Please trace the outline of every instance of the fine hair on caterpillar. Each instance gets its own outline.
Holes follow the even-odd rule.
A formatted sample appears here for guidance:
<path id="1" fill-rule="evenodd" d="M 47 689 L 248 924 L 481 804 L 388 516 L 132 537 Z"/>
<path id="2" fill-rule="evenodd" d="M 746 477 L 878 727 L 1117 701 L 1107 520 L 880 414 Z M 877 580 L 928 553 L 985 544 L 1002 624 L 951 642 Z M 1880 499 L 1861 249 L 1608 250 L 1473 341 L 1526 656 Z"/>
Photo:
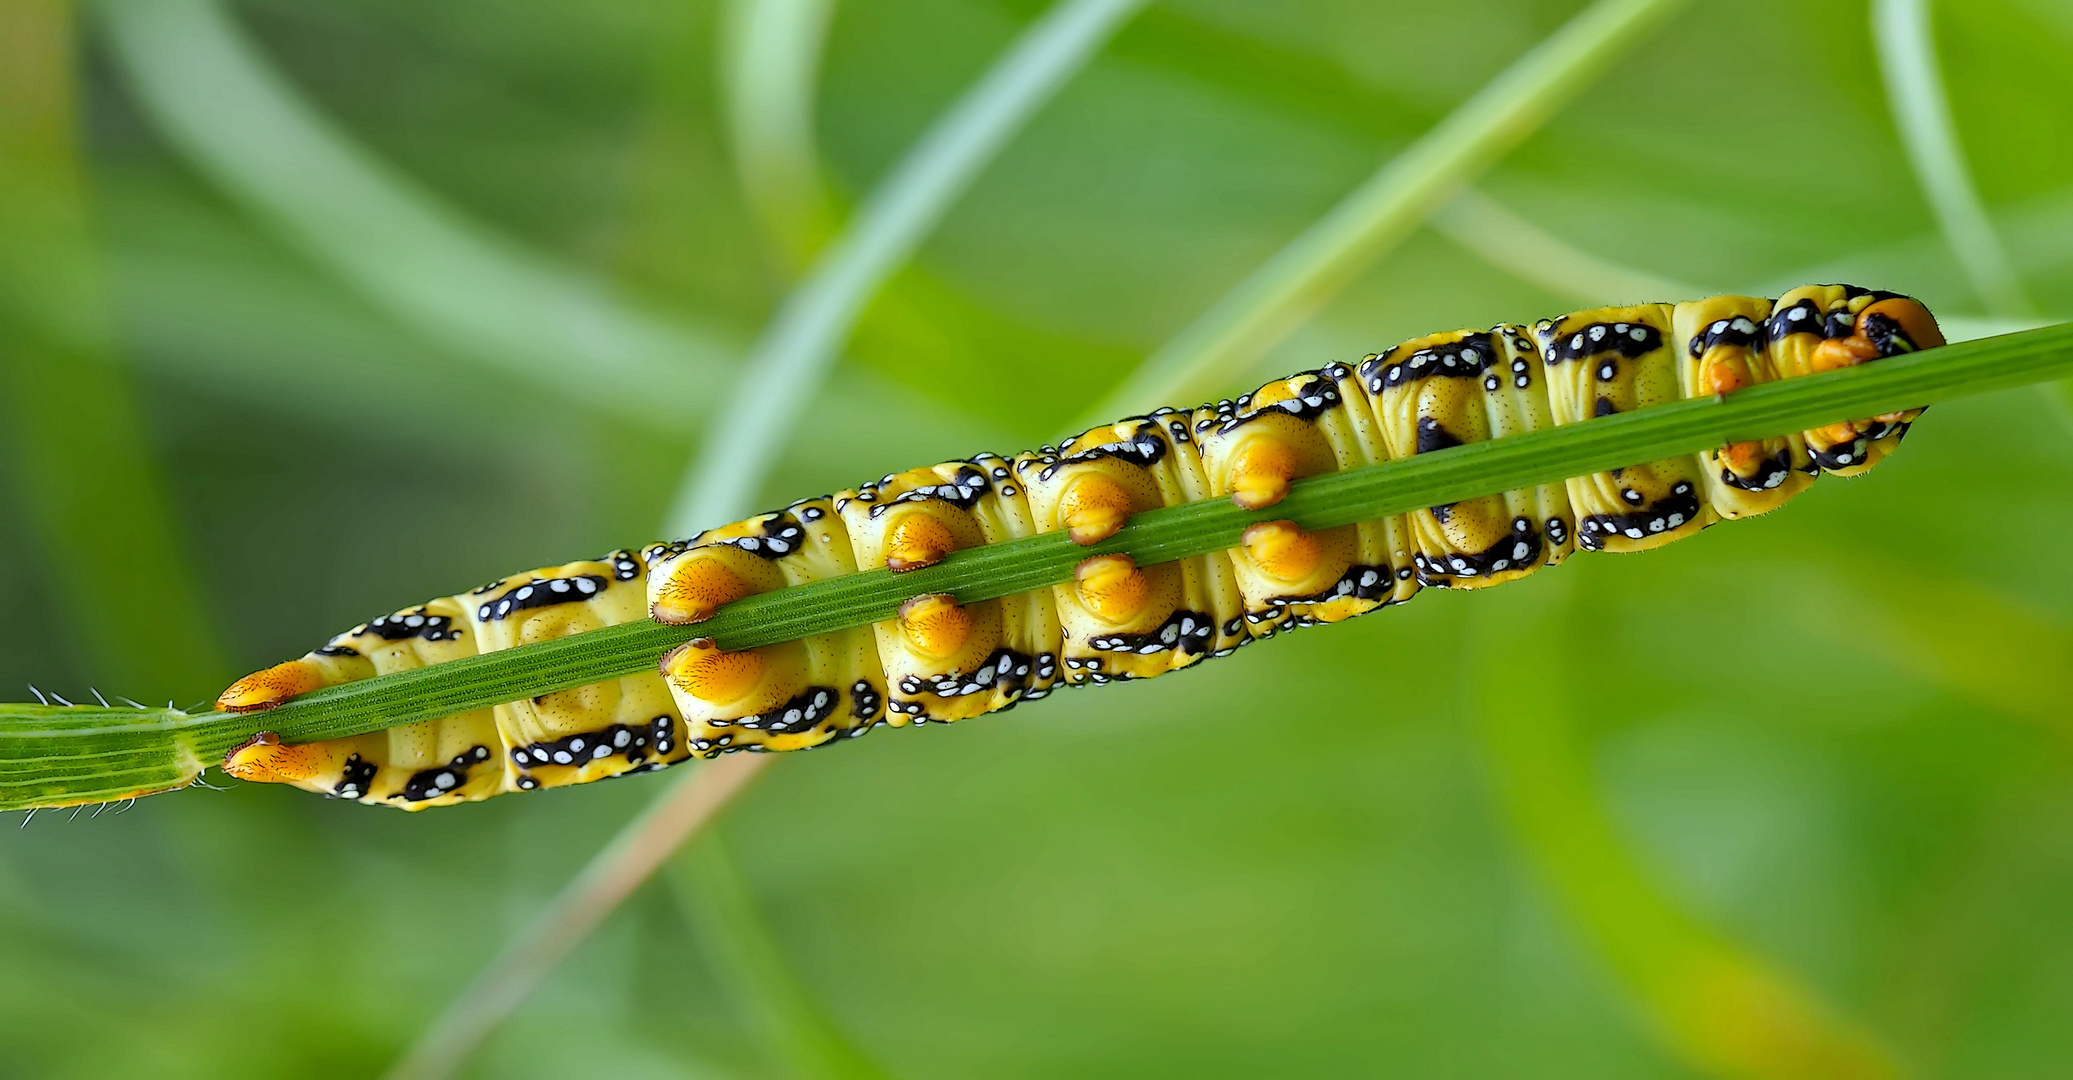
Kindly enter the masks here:
<path id="1" fill-rule="evenodd" d="M 1149 566 L 1112 553 L 1083 559 L 1067 583 L 974 603 L 918 590 L 886 621 L 733 652 L 700 636 L 662 656 L 658 669 L 440 719 L 296 746 L 264 732 L 227 755 L 228 773 L 371 803 L 416 809 L 663 768 L 692 756 L 813 748 L 882 727 L 954 722 L 1044 697 L 1057 688 L 1163 675 L 1297 626 L 1336 622 L 1412 598 L 1421 588 L 1481 588 L 1516 580 L 1581 550 L 1642 551 L 1691 535 L 1718 520 L 1762 514 L 1789 501 L 1822 474 L 1859 475 L 1896 449 L 1917 411 L 1870 417 L 1322 530 L 1262 519 L 1232 538 L 1229 550 Z M 1796 289 L 1776 300 L 1735 296 L 1581 311 L 1537 323 L 1426 335 L 1365 358 L 1279 379 L 1233 401 L 1131 417 L 1013 457 L 987 454 L 897 474 L 682 539 L 511 576 L 359 625 L 304 656 L 239 679 L 217 702 L 232 711 L 263 710 L 315 689 L 642 620 L 695 625 L 740 598 L 879 567 L 899 572 L 934 565 L 955 551 L 1056 531 L 1085 546 L 1111 538 L 1138 512 L 1222 497 L 1249 511 L 1271 511 L 1300 479 L 1850 366 L 1944 344 L 1926 307 L 1901 295 L 1830 284 Z"/>

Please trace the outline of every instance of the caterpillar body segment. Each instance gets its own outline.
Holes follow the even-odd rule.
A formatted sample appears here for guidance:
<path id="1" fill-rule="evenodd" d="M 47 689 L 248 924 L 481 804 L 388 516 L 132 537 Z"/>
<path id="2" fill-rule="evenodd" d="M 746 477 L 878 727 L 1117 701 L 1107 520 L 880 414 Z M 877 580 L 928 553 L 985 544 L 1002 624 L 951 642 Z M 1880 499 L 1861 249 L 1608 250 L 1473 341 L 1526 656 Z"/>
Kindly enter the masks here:
<path id="1" fill-rule="evenodd" d="M 1278 519 L 1253 523 L 1221 553 L 1142 567 L 1123 554 L 1089 555 L 1065 584 L 968 605 L 947 594 L 915 594 L 884 622 L 735 653 L 699 637 L 662 658 L 657 671 L 368 735 L 291 746 L 264 732 L 228 755 L 226 771 L 370 803 L 416 809 L 660 768 L 692 756 L 811 748 L 880 727 L 954 722 L 1046 696 L 1057 687 L 1164 675 L 1293 627 L 1334 622 L 1412 598 L 1422 587 L 1481 588 L 1517 579 L 1583 550 L 1641 551 L 1693 534 L 1716 520 L 1762 514 L 1790 500 L 1823 472 L 1855 476 L 1894 451 L 1918 410 L 1852 421 L 1319 531 Z M 987 455 L 902 473 L 673 542 L 520 575 L 363 624 L 305 656 L 240 679 L 218 701 L 224 709 L 259 710 L 314 689 L 640 619 L 695 624 L 740 597 L 883 566 L 897 572 L 934 564 L 955 550 L 1054 531 L 1086 546 L 1112 537 L 1137 512 L 1220 496 L 1268 512 L 1298 479 L 1848 366 L 1944 343 L 1928 310 L 1907 297 L 1844 286 L 1808 286 L 1774 301 L 1734 296 L 1583 311 L 1540 322 L 1427 335 L 1362 360 L 1280 379 L 1238 399 L 1126 419 L 1015 457 Z"/>
<path id="2" fill-rule="evenodd" d="M 690 751 L 706 755 L 735 749 L 784 750 L 807 748 L 861 732 L 885 717 L 887 681 L 873 627 L 858 627 L 737 653 L 724 653 L 702 638 L 663 657 L 661 668 L 676 711 L 686 722 Z M 647 580 L 647 597 L 664 622 L 689 622 L 676 598 L 728 577 L 754 582 L 753 593 L 849 574 L 858 568 L 836 498 L 824 497 L 799 501 L 779 511 L 700 533 L 689 541 L 658 547 Z M 700 607 L 700 620 L 712 610 Z"/>
<path id="3" fill-rule="evenodd" d="M 1391 458 L 1403 458 L 1465 444 L 1553 427 L 1547 377 L 1529 331 L 1523 326 L 1501 325 L 1489 331 L 1459 331 L 1414 339 L 1364 362 L 1358 371 L 1381 423 Z M 1407 515 L 1413 534 L 1411 559 L 1398 573 L 1428 586 L 1472 588 L 1501 584 L 1563 560 L 1574 546 L 1570 502 L 1565 484 L 1552 484 L 1429 508 Z"/>
<path id="4" fill-rule="evenodd" d="M 1539 323 L 1534 328 L 1546 366 L 1551 410 L 1556 424 L 1573 424 L 1681 399 L 1679 349 L 1672 343 L 1674 307 L 1665 303 L 1576 313 Z M 1696 457 L 1680 457 L 1572 479 L 1566 485 L 1577 523 L 1577 545 L 1586 550 L 1637 551 L 1653 548 L 1689 536 L 1720 519 L 1705 497 L 1702 467 Z"/>
<path id="5" fill-rule="evenodd" d="M 1771 300 L 1723 295 L 1678 306 L 1673 314 L 1672 341 L 1683 343 L 1678 359 L 1680 394 L 1687 398 L 1729 394 L 1746 386 L 1779 378 L 1763 329 L 1774 308 Z M 1785 503 L 1811 483 L 1819 467 L 1812 467 L 1803 435 L 1732 444 L 1699 455 L 1707 503 L 1720 518 L 1733 519 L 1763 513 Z"/>
<path id="6" fill-rule="evenodd" d="M 1280 502 L 1290 481 L 1386 460 L 1391 457 L 1371 403 L 1361 394 L 1352 367 L 1337 363 L 1316 371 L 1278 380 L 1232 402 L 1210 407 L 1214 417 L 1197 422 L 1211 493 L 1230 496 L 1237 505 L 1258 509 Z M 1409 597 L 1415 590 L 1408 567 L 1409 529 L 1400 516 L 1307 534 L 1288 522 L 1250 532 L 1233 551 L 1248 627 L 1254 637 L 1265 637 L 1292 626 L 1339 621 Z"/>
<path id="7" fill-rule="evenodd" d="M 1152 676 L 1193 664 L 1204 656 L 1227 652 L 1250 640 L 1244 625 L 1236 570 L 1229 559 L 1212 555 L 1145 567 L 1114 557 L 1091 559 L 1077 566 L 1074 582 L 1050 590 L 1061 627 L 1060 650 L 1064 679 L 1073 684 Z M 1216 496 L 1204 473 L 1201 445 L 1192 433 L 1195 415 L 1163 409 L 1154 414 L 1092 429 L 1051 448 L 1017 456 L 1013 467 L 1028 500 L 1036 532 L 1067 532 L 1076 542 L 1091 543 L 1112 535 L 1132 513 Z"/>
<path id="8" fill-rule="evenodd" d="M 287 747 L 265 733 L 229 753 L 224 771 L 243 779 L 284 782 L 337 797 L 413 809 L 471 801 L 510 791 L 571 784 L 667 766 L 690 755 L 681 719 L 660 676 L 642 674 L 548 694 L 471 713 L 345 738 Z M 628 551 L 500 579 L 465 594 L 440 599 L 362 624 L 305 656 L 240 680 L 218 702 L 250 705 L 284 681 L 314 689 L 647 618 L 646 568 L 659 549 Z"/>
<path id="9" fill-rule="evenodd" d="M 950 597 L 935 597 L 925 604 L 909 604 L 896 619 L 873 626 L 887 689 L 887 723 L 891 726 L 954 721 L 1008 708 L 1023 699 L 1047 695 L 1058 679 L 1058 614 L 1042 591 L 960 606 Z M 1007 459 L 983 454 L 973 459 L 895 474 L 834 497 L 861 568 L 884 565 L 896 571 L 935 562 L 951 551 L 1035 535 L 1028 501 Z M 910 561 L 914 552 L 903 546 L 912 536 L 941 537 L 945 543 L 924 562 Z"/>

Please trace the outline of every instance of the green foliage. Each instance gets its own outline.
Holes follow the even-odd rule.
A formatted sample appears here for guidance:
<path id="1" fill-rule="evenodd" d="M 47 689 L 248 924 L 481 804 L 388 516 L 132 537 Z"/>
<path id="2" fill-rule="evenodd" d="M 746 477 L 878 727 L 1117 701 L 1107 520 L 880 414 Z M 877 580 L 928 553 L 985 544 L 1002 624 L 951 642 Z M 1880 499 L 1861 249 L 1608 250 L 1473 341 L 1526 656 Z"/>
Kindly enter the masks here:
<path id="1" fill-rule="evenodd" d="M 689 930 L 669 889 L 641 892 L 486 1046 L 475 1075 L 791 1076 L 761 999 L 772 954 L 858 1051 L 894 1076 L 1408 1074 L 1684 1076 L 1709 1065 L 1663 1033 L 1616 950 L 1591 928 L 1509 801 L 1524 791 L 1493 750 L 1490 670 L 1535 640 L 1562 640 L 1564 762 L 1638 880 L 1707 934 L 1771 965 L 1921 1075 L 2039 1075 L 2071 1054 L 2062 977 L 2073 948 L 2073 757 L 2064 722 L 2073 568 L 2053 539 L 2073 530 L 2073 446 L 2028 391 L 1940 404 L 1873 478 L 1823 485 L 1784 511 L 1645 556 L 1580 558 L 1554 576 L 1293 636 L 1182 677 L 1070 696 L 941 731 L 886 733 L 786 763 L 746 794 L 727 826 L 741 881 L 771 934 L 761 992 Z M 508 304 L 457 279 L 413 295 L 372 259 L 328 255 L 165 127 L 110 31 L 85 32 L 80 186 L 111 346 L 135 386 L 103 390 L 72 436 L 124 408 L 194 566 L 197 602 L 129 617 L 159 664 L 217 634 L 242 670 L 277 661 L 374 614 L 521 568 L 649 539 L 705 419 L 632 399 L 590 360 L 567 373 L 438 324 L 434 303 Z M 921 462 L 1048 438 L 1372 172 L 1581 8 L 1581 3 L 1172 0 L 1149 9 L 1008 148 L 878 302 L 767 490 L 807 494 Z M 256 785 L 166 796 L 70 823 L 48 812 L 0 839 L 0 1066 L 34 1076 L 373 1074 L 666 778 L 644 778 L 419 815 L 389 814 Z M 723 31 L 715 5 L 249 0 L 231 13 L 255 49 L 333 130 L 472 230 L 660 324 L 726 344 L 751 341 L 794 271 L 738 180 L 715 91 Z M 1501 207 L 1608 264 L 1711 289 L 1843 279 L 1916 293 L 1950 316 L 1987 316 L 1919 191 L 1885 101 L 1862 2 L 1692 4 L 1477 183 Z M 2032 300 L 2047 317 L 2073 314 L 2073 87 L 2064 14 L 2031 0 L 1936 5 L 1937 52 L 1979 196 Z M 830 191 L 853 201 L 1045 5 L 1034 0 L 852 0 L 832 8 L 814 132 Z M 0 542 L 0 685 L 202 697 L 216 684 L 161 686 L 60 629 L 83 610 L 57 559 L 105 543 L 115 558 L 169 550 L 121 520 L 46 534 L 11 427 Z M 1246 378 L 1347 358 L 1425 331 L 1557 313 L 1577 303 L 1423 231 L 1354 281 Z M 48 267 L 7 230 L 8 266 Z"/>
<path id="2" fill-rule="evenodd" d="M 714 638 L 724 649 L 748 649 L 887 620 L 912 596 L 945 592 L 972 603 L 1068 582 L 1077 563 L 1090 556 L 1120 552 L 1147 566 L 1227 549 L 1254 522 L 1287 518 L 1311 529 L 1330 528 L 1741 441 L 1773 437 L 1856 416 L 1885 414 L 1965 394 L 2024 386 L 2073 372 L 2073 323 L 1910 354 L 1869 365 L 1750 388 L 1728 398 L 1698 399 L 1303 480 L 1274 508 L 1248 512 L 1221 498 L 1145 512 L 1108 541 L 1080 548 L 1059 532 L 957 552 L 938 565 L 897 575 L 881 568 L 744 598 L 694 627 L 637 622 L 319 690 L 259 715 L 187 714 L 171 710 L 0 706 L 0 809 L 101 800 L 138 792 L 137 776 L 160 776 L 162 787 L 183 784 L 197 775 L 196 763 L 214 760 L 261 729 L 296 744 L 458 714 L 650 669 L 665 651 L 695 636 Z M 167 770 L 186 762 L 185 775 Z"/>

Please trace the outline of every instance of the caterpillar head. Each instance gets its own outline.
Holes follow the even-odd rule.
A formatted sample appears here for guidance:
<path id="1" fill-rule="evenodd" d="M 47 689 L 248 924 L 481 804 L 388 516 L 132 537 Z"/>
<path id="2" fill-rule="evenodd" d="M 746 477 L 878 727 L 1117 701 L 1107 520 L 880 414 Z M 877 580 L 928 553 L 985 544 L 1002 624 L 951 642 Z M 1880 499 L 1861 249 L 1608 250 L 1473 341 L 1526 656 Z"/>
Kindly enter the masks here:
<path id="1" fill-rule="evenodd" d="M 1813 362 L 1816 370 L 1830 370 L 1944 345 L 1946 341 L 1935 320 L 1924 305 L 1910 297 L 1886 296 L 1867 303 L 1856 313 L 1848 336 L 1825 339 L 1814 351 Z"/>

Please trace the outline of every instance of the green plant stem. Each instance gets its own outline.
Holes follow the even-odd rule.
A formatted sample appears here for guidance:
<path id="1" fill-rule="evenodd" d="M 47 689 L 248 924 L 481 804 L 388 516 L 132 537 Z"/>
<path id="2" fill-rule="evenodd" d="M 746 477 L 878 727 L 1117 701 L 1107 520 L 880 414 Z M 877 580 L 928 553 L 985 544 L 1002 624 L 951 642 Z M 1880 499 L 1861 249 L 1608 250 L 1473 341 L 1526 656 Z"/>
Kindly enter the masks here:
<path id="1" fill-rule="evenodd" d="M 1735 941 L 1691 912 L 1657 881 L 1604 806 L 1576 731 L 1593 662 L 1565 636 L 1559 608 L 1571 590 L 1560 588 L 1515 601 L 1503 619 L 1480 615 L 1471 630 L 1478 645 L 1512 659 L 1502 665 L 1464 665 L 1462 698 L 1470 704 L 1500 815 L 1555 903 L 1637 1006 L 1666 1047 L 1710 1075 L 1769 1080 L 1847 1077 L 1870 1080 L 1899 1074 L 1890 1053 L 1874 1036 L 1841 1016 L 1793 973 Z"/>
<path id="2" fill-rule="evenodd" d="M 682 851 L 663 872 L 678 907 L 692 929 L 737 1016 L 752 1025 L 793 1077 L 803 1080 L 882 1080 L 887 1075 L 851 1042 L 793 970 L 760 911 L 758 902 L 731 853 L 725 830 L 716 828 Z"/>
<path id="3" fill-rule="evenodd" d="M 35 546 L 39 581 L 83 663 L 107 689 L 155 699 L 192 694 L 219 681 L 227 668 L 183 539 L 165 496 L 134 388 L 114 342 L 87 183 L 77 145 L 77 76 L 72 4 L 58 0 L 30 0 L 0 7 L 0 462 L 12 475 L 17 512 Z"/>
<path id="4" fill-rule="evenodd" d="M 627 304 L 585 271 L 556 262 L 476 222 L 354 142 L 304 97 L 255 47 L 218 0 L 99 0 L 97 12 L 114 61 L 146 115 L 198 170 L 332 273 L 405 325 L 478 361 L 609 412 L 676 430 L 714 404 L 707 387 L 731 367 L 738 346 L 715 328 L 652 315 Z"/>
<path id="5" fill-rule="evenodd" d="M 938 565 L 896 576 L 880 568 L 742 599 L 695 627 L 638 622 L 319 690 L 262 715 L 188 714 L 154 710 L 98 709 L 48 710 L 26 705 L 0 708 L 0 810 L 126 793 L 100 780 L 106 771 L 134 775 L 154 761 L 213 760 L 257 731 L 270 729 L 291 743 L 338 737 L 455 714 L 650 669 L 662 653 L 694 636 L 712 637 L 725 649 L 751 648 L 884 620 L 915 594 L 950 593 L 969 603 L 1068 582 L 1075 564 L 1092 555 L 1121 551 L 1145 566 L 1225 550 L 1251 522 L 1285 517 L 1309 528 L 1327 528 L 1701 450 L 1735 441 L 1773 437 L 1848 418 L 1880 414 L 2064 376 L 2073 370 L 2073 323 L 1962 343 L 1862 366 L 1749 388 L 1724 399 L 1696 399 L 1301 480 L 1282 503 L 1266 511 L 1244 512 L 1225 500 L 1207 500 L 1142 513 L 1110 540 L 1082 549 L 1057 532 L 957 552 Z"/>
<path id="6" fill-rule="evenodd" d="M 1390 161 L 1150 357 L 1088 414 L 1084 427 L 1167 400 L 1196 400 L 1230 391 L 1230 383 L 1257 356 L 1285 336 L 1381 254 L 1404 239 L 1467 181 L 1500 159 L 1606 71 L 1612 61 L 1665 21 L 1684 0 L 1599 0 L 1507 68 L 1421 138 Z"/>
<path id="7" fill-rule="evenodd" d="M 799 286 L 786 300 L 750 354 L 733 396 L 710 430 L 676 500 L 668 530 L 672 536 L 690 535 L 708 521 L 732 515 L 751 501 L 795 420 L 806 407 L 869 300 L 916 248 L 1025 121 L 1098 51 L 1118 26 L 1137 11 L 1144 0 L 1059 0 L 915 145 L 816 260 Z"/>
<path id="8" fill-rule="evenodd" d="M 1875 0 L 1872 6 L 1872 30 L 1889 105 L 1918 182 L 1957 261 L 1989 314 L 2010 319 L 2034 318 L 2037 313 L 1995 229 L 1966 164 L 1934 48 L 1929 0 Z"/>

